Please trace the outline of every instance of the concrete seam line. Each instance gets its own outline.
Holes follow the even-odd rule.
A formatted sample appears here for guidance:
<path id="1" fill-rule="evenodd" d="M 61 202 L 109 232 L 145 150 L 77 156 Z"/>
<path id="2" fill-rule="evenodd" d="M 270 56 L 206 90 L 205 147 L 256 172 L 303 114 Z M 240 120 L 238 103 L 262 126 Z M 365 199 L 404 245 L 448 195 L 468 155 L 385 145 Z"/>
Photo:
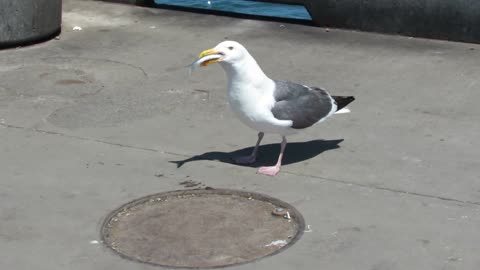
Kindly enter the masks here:
<path id="1" fill-rule="evenodd" d="M 478 202 L 463 200 L 441 196 L 437 196 L 423 193 L 413 192 L 397 189 L 372 185 L 368 185 L 350 182 L 343 180 L 323 177 L 319 176 L 304 174 L 295 173 L 287 170 L 282 172 L 292 175 L 303 177 L 309 177 L 326 181 L 366 188 L 385 191 L 402 194 L 420 197 L 430 198 L 445 201 L 455 202 L 465 204 L 474 205 L 479 206 L 480 202 Z M 190 155 L 179 154 L 174 152 L 166 151 L 162 151 L 155 149 L 110 142 L 101 140 L 65 134 L 57 132 L 25 127 L 12 125 L 10 124 L 0 123 L 0 126 L 7 128 L 25 130 L 31 130 L 38 133 L 49 135 L 55 135 L 78 140 L 94 142 L 125 148 L 129 148 L 133 149 L 159 153 L 177 156 L 188 157 Z"/>

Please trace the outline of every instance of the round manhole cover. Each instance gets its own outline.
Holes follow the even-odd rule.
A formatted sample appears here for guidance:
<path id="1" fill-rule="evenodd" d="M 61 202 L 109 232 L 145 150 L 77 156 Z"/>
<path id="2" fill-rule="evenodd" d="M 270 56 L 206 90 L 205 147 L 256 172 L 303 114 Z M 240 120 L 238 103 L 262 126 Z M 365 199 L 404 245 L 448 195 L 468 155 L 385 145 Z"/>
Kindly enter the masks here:
<path id="1" fill-rule="evenodd" d="M 160 266 L 190 268 L 205 268 L 229 266 L 248 262 L 277 253 L 291 245 L 299 239 L 304 230 L 303 217 L 294 207 L 277 199 L 255 193 L 230 190 L 211 189 L 209 190 L 191 190 L 175 191 L 147 196 L 124 205 L 109 215 L 102 227 L 102 238 L 106 245 L 124 257 L 137 261 Z"/>

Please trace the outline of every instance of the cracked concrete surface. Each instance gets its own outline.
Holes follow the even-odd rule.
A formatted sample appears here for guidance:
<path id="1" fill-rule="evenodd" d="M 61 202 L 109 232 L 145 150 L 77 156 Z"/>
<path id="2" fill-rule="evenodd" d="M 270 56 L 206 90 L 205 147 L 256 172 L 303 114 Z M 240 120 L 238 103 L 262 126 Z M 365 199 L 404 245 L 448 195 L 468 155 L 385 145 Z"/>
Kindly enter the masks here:
<path id="1" fill-rule="evenodd" d="M 0 245 L 2 269 L 154 269 L 119 258 L 97 243 L 100 224 L 109 212 L 123 203 L 148 194 L 184 188 L 180 183 L 190 180 L 210 187 L 252 190 L 287 201 L 300 210 L 311 229 L 292 247 L 278 255 L 233 269 L 479 269 L 480 181 L 479 107 L 474 104 L 480 98 L 478 90 L 480 47 L 476 45 L 333 30 L 271 22 L 264 22 L 150 9 L 94 1 L 66 0 L 64 4 L 63 32 L 59 39 L 31 47 L 0 51 L 0 165 Z M 256 139 L 255 132 L 245 127 L 230 113 L 225 97 L 225 78 L 219 66 L 198 69 L 189 77 L 185 68 L 201 50 L 211 47 L 226 37 L 240 41 L 249 49 L 268 75 L 324 87 L 336 94 L 356 95 L 351 114 L 336 116 L 328 121 L 290 139 L 283 171 L 275 179 L 256 175 L 255 168 L 231 164 L 230 156 L 248 152 Z M 259 162 L 252 167 L 275 162 L 280 138 L 266 135 Z M 83 31 L 71 30 L 78 25 Z"/>

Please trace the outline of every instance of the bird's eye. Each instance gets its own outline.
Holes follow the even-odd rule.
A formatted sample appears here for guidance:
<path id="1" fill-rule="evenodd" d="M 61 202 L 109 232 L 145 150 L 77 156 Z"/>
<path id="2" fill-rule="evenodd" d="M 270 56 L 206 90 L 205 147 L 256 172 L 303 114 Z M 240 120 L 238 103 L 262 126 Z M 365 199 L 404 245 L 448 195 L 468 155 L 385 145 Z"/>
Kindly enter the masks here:
<path id="1" fill-rule="evenodd" d="M 228 48 L 229 50 L 233 50 L 235 48 L 233 46 L 229 46 Z"/>

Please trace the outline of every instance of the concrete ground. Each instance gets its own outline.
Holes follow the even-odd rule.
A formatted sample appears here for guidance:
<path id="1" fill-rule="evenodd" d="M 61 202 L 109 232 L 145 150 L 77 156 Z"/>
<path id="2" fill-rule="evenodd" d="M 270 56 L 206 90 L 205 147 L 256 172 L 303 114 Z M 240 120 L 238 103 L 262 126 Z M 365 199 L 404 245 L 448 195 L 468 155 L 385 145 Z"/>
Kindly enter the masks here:
<path id="1" fill-rule="evenodd" d="M 95 240 L 99 240 L 100 225 L 109 212 L 126 202 L 148 194 L 185 188 L 178 183 L 190 179 L 211 187 L 257 191 L 291 203 L 301 212 L 311 229 L 293 246 L 280 254 L 230 269 L 330 269 L 334 270 L 447 269 L 480 270 L 480 122 L 479 45 L 408 38 L 230 18 L 151 9 L 93 1 L 65 0 L 63 32 L 58 39 L 31 47 L 0 51 L 0 254 L 0 268 L 18 270 L 157 269 L 120 258 Z M 256 134 L 236 120 L 227 107 L 223 72 L 218 65 L 200 69 L 189 76 L 184 66 L 192 62 L 201 50 L 212 47 L 225 38 L 236 40 L 244 44 L 270 76 L 325 87 L 335 94 L 356 96 L 357 100 L 350 106 L 352 113 L 339 115 L 290 139 L 282 172 L 274 178 L 257 175 L 254 168 L 231 164 L 228 158 L 255 144 Z M 266 136 L 258 165 L 275 162 L 280 137 Z M 73 26 L 82 26 L 82 31 L 72 31 Z"/>

